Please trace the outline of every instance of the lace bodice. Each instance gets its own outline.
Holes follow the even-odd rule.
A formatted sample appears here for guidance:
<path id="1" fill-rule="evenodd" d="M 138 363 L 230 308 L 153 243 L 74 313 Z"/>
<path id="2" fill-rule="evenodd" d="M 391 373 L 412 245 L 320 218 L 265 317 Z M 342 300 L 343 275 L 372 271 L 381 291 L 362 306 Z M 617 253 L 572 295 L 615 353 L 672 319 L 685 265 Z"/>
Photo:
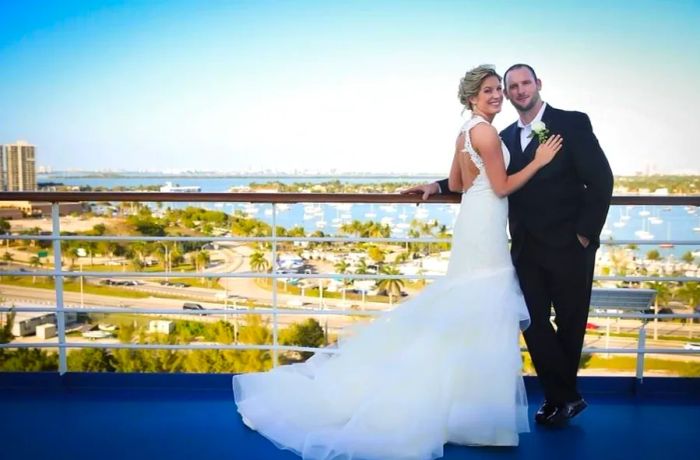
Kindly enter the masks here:
<path id="1" fill-rule="evenodd" d="M 474 180 L 471 187 L 464 193 L 473 193 L 486 190 L 492 190 L 490 183 L 485 170 L 485 166 L 481 157 L 474 148 L 471 142 L 470 130 L 479 123 L 490 123 L 480 116 L 475 116 L 466 121 L 460 130 L 465 134 L 465 142 L 463 150 L 464 154 L 469 156 L 471 160 L 477 168 L 479 172 L 478 176 Z M 501 145 L 505 166 L 507 169 L 510 159 L 510 154 L 505 144 L 501 141 Z"/>

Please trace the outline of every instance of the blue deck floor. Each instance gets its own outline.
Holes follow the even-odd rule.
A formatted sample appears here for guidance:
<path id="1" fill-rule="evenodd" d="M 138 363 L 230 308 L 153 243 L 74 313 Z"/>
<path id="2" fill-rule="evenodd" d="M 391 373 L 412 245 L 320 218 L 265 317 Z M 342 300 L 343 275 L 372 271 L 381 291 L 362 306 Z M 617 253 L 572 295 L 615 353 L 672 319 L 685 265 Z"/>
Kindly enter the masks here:
<path id="1" fill-rule="evenodd" d="M 262 437 L 244 427 L 236 413 L 229 386 L 230 376 L 216 375 L 128 375 L 68 374 L 62 377 L 55 374 L 0 374 L 0 458 L 9 460 L 22 459 L 97 459 L 101 460 L 212 459 L 296 459 L 296 455 L 279 450 Z M 674 459 L 700 459 L 700 379 L 645 379 L 642 386 L 627 378 L 583 378 L 581 385 L 590 407 L 568 427 L 556 430 L 534 427 L 533 433 L 521 435 L 521 445 L 517 448 L 477 448 L 447 446 L 444 459 L 468 459 Z M 527 382 L 532 414 L 542 399 L 532 379 Z"/>

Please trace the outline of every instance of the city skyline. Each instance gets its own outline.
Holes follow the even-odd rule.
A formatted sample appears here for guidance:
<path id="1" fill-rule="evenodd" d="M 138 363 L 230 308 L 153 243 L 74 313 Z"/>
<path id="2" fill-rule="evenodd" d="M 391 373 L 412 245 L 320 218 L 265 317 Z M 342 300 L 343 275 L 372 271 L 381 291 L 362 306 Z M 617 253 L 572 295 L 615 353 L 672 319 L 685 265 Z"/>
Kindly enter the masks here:
<path id="1" fill-rule="evenodd" d="M 539 2 L 536 7 L 516 6 L 506 2 L 466 5 L 462 2 L 355 2 L 343 5 L 314 2 L 237 2 L 229 4 L 180 1 L 160 3 L 134 1 L 116 2 L 3 5 L 0 20 L 0 58 L 5 72 L 0 99 L 11 110 L 0 122 L 0 143 L 8 144 L 24 138 L 37 147 L 37 164 L 61 170 L 367 171 L 403 173 L 440 173 L 449 169 L 456 134 L 463 121 L 456 95 L 457 84 L 466 69 L 488 61 L 501 72 L 515 61 L 533 64 L 543 82 L 542 98 L 558 108 L 586 111 L 617 176 L 650 169 L 663 173 L 698 172 L 700 164 L 689 141 L 694 128 L 693 108 L 700 106 L 700 92 L 694 90 L 693 79 L 699 70 L 700 33 L 693 27 L 700 17 L 700 5 L 691 1 L 660 2 L 652 1 L 607 3 L 595 0 L 582 7 L 573 2 Z M 506 101 L 494 124 L 502 129 L 517 117 Z"/>

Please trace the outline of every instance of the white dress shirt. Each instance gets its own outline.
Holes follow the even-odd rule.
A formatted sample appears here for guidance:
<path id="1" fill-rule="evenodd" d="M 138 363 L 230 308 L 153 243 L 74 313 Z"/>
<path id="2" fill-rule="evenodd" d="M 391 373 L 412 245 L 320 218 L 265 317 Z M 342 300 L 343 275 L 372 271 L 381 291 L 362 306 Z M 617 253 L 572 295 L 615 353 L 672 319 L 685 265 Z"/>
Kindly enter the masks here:
<path id="1" fill-rule="evenodd" d="M 543 114 L 547 104 L 543 103 L 540 109 L 537 114 L 534 118 L 528 125 L 524 124 L 520 118 L 516 121 L 519 128 L 521 128 L 520 137 L 521 146 L 523 153 L 530 142 L 532 138 L 532 124 L 541 120 Z"/>

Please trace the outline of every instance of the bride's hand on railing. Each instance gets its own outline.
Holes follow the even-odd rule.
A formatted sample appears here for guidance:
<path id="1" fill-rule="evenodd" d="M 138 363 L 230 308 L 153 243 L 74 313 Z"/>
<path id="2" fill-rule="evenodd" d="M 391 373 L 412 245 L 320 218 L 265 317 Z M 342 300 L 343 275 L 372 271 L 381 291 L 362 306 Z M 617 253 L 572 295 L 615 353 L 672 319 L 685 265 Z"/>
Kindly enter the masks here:
<path id="1" fill-rule="evenodd" d="M 431 183 L 423 184 L 411 187 L 400 192 L 402 194 L 422 194 L 422 199 L 427 200 L 431 195 L 438 194 L 440 191 L 437 182 L 433 182 Z"/>
<path id="2" fill-rule="evenodd" d="M 563 138 L 559 135 L 554 135 L 550 137 L 543 143 L 539 145 L 536 151 L 534 161 L 541 167 L 549 164 L 561 148 L 563 143 Z"/>

